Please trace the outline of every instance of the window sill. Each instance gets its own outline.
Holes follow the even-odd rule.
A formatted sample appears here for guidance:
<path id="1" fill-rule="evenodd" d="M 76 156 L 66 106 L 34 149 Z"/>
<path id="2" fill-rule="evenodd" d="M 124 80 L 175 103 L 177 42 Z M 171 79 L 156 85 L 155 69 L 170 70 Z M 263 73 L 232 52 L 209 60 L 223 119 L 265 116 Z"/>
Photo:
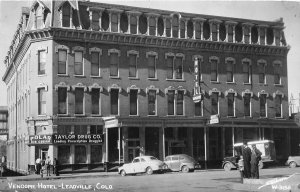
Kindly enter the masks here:
<path id="1" fill-rule="evenodd" d="M 84 114 L 73 114 L 75 115 L 73 116 L 82 117 L 87 116 Z"/>
<path id="2" fill-rule="evenodd" d="M 245 85 L 251 85 L 251 83 L 242 83 Z"/>
<path id="3" fill-rule="evenodd" d="M 92 76 L 92 75 L 89 77 L 94 78 L 103 78 L 100 76 Z"/>
<path id="4" fill-rule="evenodd" d="M 172 81 L 185 82 L 185 80 L 183 79 L 166 79 L 166 81 Z"/>
<path id="5" fill-rule="evenodd" d="M 282 117 L 275 117 L 275 119 L 285 119 Z"/>
<path id="6" fill-rule="evenodd" d="M 91 114 L 91 117 L 101 117 L 103 115 L 99 114 Z"/>
<path id="7" fill-rule="evenodd" d="M 268 86 L 268 84 L 264 83 L 259 83 L 260 86 Z"/>
<path id="8" fill-rule="evenodd" d="M 67 74 L 57 74 L 57 76 L 65 77 L 69 77 L 69 75 Z"/>
<path id="9" fill-rule="evenodd" d="M 129 79 L 134 80 L 141 80 L 137 77 L 128 77 Z"/>
<path id="10" fill-rule="evenodd" d="M 158 117 L 158 115 L 146 115 L 149 117 Z"/>
<path id="11" fill-rule="evenodd" d="M 47 115 L 45 114 L 41 114 L 36 116 L 40 117 L 47 117 Z"/>
<path id="12" fill-rule="evenodd" d="M 283 87 L 283 85 L 281 84 L 274 84 L 274 86 Z"/>
<path id="13" fill-rule="evenodd" d="M 228 84 L 236 84 L 236 82 L 225 82 Z"/>
<path id="14" fill-rule="evenodd" d="M 38 74 L 38 77 L 42 77 L 47 76 L 47 74 Z"/>
<path id="15" fill-rule="evenodd" d="M 220 84 L 220 82 L 218 81 L 210 81 L 210 83 L 215 84 Z"/>
<path id="16" fill-rule="evenodd" d="M 69 116 L 69 114 L 57 114 L 58 117 L 65 117 Z"/>
<path id="17" fill-rule="evenodd" d="M 138 115 L 129 115 L 129 117 L 141 117 Z"/>
<path id="18" fill-rule="evenodd" d="M 227 118 L 238 118 L 235 116 L 227 116 Z"/>
<path id="19" fill-rule="evenodd" d="M 148 80 L 153 81 L 158 81 L 160 79 L 154 78 L 148 78 Z"/>
<path id="20" fill-rule="evenodd" d="M 114 79 L 122 79 L 118 76 L 109 76 L 109 78 Z"/>
<path id="21" fill-rule="evenodd" d="M 87 76 L 83 75 L 75 75 L 74 73 L 74 77 L 85 78 Z"/>

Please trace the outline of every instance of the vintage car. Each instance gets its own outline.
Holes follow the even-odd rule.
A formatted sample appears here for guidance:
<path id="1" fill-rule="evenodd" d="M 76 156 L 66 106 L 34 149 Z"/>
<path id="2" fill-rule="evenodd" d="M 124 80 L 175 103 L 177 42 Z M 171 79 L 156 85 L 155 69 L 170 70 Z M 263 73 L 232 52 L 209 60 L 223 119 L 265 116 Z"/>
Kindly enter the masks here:
<path id="1" fill-rule="evenodd" d="M 152 156 L 142 156 L 132 159 L 134 160 L 130 163 L 127 163 L 122 166 L 118 168 L 118 172 L 121 176 L 125 176 L 129 174 L 146 173 L 150 175 L 154 172 L 162 172 L 167 169 L 167 167 L 165 163 Z"/>
<path id="2" fill-rule="evenodd" d="M 291 168 L 296 168 L 294 167 L 300 166 L 300 156 L 289 156 L 287 161 L 286 164 L 287 165 Z"/>
<path id="3" fill-rule="evenodd" d="M 267 163 L 274 162 L 276 159 L 276 154 L 274 141 L 270 140 L 262 140 L 258 141 L 252 141 L 247 143 L 247 145 L 251 148 L 254 143 L 256 146 L 261 152 L 262 153 L 261 160 L 259 163 L 259 168 L 262 169 L 265 165 Z M 241 155 L 242 157 L 242 149 L 243 143 L 237 143 L 233 145 L 234 149 L 234 156 L 230 157 L 225 157 L 223 161 L 222 166 L 223 167 L 225 171 L 229 171 L 232 169 L 238 168 L 238 164 L 237 164 L 240 157 Z"/>
<path id="4" fill-rule="evenodd" d="M 181 171 L 185 173 L 192 171 L 190 172 L 192 172 L 196 169 L 200 169 L 201 167 L 194 159 L 194 158 L 189 156 L 185 154 L 178 154 L 176 155 L 171 155 L 166 157 L 164 163 L 165 161 L 165 163 L 171 171 Z"/>

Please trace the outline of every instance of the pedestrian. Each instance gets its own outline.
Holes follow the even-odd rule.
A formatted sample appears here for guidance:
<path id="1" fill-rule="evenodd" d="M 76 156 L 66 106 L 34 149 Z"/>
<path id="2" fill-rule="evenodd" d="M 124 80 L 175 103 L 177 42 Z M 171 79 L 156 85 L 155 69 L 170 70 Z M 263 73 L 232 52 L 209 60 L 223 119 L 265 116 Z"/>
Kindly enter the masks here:
<path id="1" fill-rule="evenodd" d="M 36 174 L 40 174 L 41 168 L 41 159 L 38 157 L 36 160 L 36 167 L 35 165 Z"/>
<path id="2" fill-rule="evenodd" d="M 241 179 L 241 183 L 243 183 L 244 175 L 244 165 L 243 156 L 240 156 L 238 163 L 238 168 L 240 172 Z"/>
<path id="3" fill-rule="evenodd" d="M 51 176 L 50 173 L 51 161 L 50 156 L 48 156 L 45 162 L 46 170 L 46 176 Z"/>
<path id="4" fill-rule="evenodd" d="M 251 157 L 251 150 L 247 144 L 248 143 L 244 141 L 242 151 L 243 158 L 244 168 L 244 178 L 250 178 L 251 176 L 251 167 L 250 163 Z"/>
<path id="5" fill-rule="evenodd" d="M 53 163 L 53 174 L 56 174 L 54 175 L 59 176 L 58 169 L 58 161 L 55 157 Z"/>
<path id="6" fill-rule="evenodd" d="M 251 162 L 250 160 L 251 166 L 251 178 L 255 179 L 259 179 L 259 162 L 261 159 L 261 157 L 262 153 L 257 149 L 255 144 L 252 145 L 251 158 Z"/>

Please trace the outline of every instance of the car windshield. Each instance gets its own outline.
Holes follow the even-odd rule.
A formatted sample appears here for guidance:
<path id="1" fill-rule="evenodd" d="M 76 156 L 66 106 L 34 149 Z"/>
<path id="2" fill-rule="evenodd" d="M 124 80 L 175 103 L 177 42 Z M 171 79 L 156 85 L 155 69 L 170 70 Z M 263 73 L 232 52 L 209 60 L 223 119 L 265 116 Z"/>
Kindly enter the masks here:
<path id="1" fill-rule="evenodd" d="M 157 158 L 151 156 L 150 159 L 151 160 L 157 160 Z"/>

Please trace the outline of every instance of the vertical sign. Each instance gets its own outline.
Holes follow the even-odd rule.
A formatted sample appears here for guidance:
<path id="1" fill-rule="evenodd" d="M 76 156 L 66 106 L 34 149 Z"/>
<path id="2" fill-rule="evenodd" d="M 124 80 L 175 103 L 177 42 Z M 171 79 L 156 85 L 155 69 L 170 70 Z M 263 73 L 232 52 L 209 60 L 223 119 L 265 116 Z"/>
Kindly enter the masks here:
<path id="1" fill-rule="evenodd" d="M 193 101 L 196 103 L 200 102 L 202 99 L 201 88 L 199 84 L 199 59 L 197 58 L 195 58 L 194 63 L 194 73 L 195 77 L 194 84 L 194 90 Z"/>

